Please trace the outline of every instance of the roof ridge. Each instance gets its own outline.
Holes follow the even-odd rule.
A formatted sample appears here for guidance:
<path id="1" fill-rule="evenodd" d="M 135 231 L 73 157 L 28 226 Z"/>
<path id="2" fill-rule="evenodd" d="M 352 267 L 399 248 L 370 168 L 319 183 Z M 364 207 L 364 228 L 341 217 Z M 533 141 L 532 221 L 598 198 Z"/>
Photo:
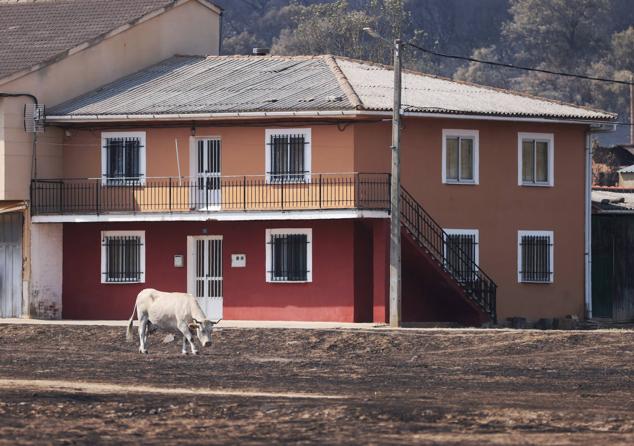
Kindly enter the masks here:
<path id="1" fill-rule="evenodd" d="M 443 76 L 436 75 L 408 69 L 402 69 L 404 73 L 442 80 L 468 86 L 485 89 L 505 94 L 509 94 L 536 100 L 548 102 L 560 105 L 583 109 L 588 111 L 610 115 L 617 118 L 618 114 L 589 106 L 581 105 L 536 95 L 515 90 L 507 89 L 479 84 L 472 82 L 454 79 Z M 334 56 L 336 60 L 339 59 L 354 63 L 378 67 L 388 70 L 393 70 L 393 66 L 371 61 L 367 61 L 351 58 L 344 56 Z"/>
<path id="2" fill-rule="evenodd" d="M 350 103 L 358 110 L 363 110 L 364 106 L 360 98 L 347 78 L 337 63 L 336 58 L 332 55 L 329 54 L 322 56 L 326 64 L 332 72 L 340 86 L 346 95 Z"/>

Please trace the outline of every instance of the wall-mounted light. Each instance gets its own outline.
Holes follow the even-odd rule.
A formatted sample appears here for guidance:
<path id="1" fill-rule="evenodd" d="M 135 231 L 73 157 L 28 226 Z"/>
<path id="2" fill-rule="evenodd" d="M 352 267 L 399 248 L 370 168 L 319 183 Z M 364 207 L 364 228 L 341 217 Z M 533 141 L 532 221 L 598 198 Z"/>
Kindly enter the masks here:
<path id="1" fill-rule="evenodd" d="M 191 128 L 191 136 L 196 136 L 196 128 L 197 127 L 193 126 Z"/>

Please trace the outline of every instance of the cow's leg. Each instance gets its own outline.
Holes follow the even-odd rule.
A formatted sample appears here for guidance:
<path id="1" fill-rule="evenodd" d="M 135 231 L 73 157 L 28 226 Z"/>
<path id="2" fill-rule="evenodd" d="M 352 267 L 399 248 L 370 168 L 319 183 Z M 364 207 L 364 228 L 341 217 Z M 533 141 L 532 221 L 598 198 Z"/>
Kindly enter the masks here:
<path id="1" fill-rule="evenodd" d="M 139 317 L 139 335 L 140 341 L 139 352 L 146 354 L 148 353 L 147 348 L 147 328 L 148 330 L 147 324 L 148 320 L 146 315 Z"/>
<path id="2" fill-rule="evenodd" d="M 191 333 L 187 324 L 181 323 L 178 327 L 181 332 L 186 340 L 190 345 L 191 351 L 194 355 L 198 354 L 198 351 L 194 343 Z M 184 350 L 186 350 L 186 345 L 184 341 Z"/>
<path id="3" fill-rule="evenodd" d="M 183 336 L 182 345 L 182 353 L 183 355 L 187 355 L 187 339 L 184 334 Z"/>

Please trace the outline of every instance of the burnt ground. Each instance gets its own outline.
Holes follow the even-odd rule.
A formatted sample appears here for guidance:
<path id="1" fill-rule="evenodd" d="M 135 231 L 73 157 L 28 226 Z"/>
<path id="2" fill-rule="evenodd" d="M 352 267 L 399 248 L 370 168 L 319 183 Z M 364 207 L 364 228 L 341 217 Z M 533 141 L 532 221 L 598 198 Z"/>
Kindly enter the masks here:
<path id="1" fill-rule="evenodd" d="M 0 444 L 172 444 L 177 442 L 204 444 L 308 443 L 433 444 L 634 444 L 634 331 L 618 330 L 592 332 L 463 330 L 366 330 L 217 329 L 213 345 L 198 356 L 180 356 L 180 342 L 161 343 L 164 333 L 151 336 L 150 355 L 139 355 L 136 344 L 124 342 L 124 328 L 80 326 L 0 325 Z"/>

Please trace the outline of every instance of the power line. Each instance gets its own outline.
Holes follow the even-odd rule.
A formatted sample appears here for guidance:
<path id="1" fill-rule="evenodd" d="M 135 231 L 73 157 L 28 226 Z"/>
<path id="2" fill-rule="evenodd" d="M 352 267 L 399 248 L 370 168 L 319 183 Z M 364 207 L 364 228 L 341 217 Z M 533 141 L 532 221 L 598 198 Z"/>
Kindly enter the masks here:
<path id="1" fill-rule="evenodd" d="M 607 78 L 588 76 L 564 72 L 521 66 L 507 63 L 490 61 L 468 57 L 442 53 L 427 49 L 410 42 L 405 42 L 405 44 L 420 51 L 435 56 L 484 64 L 518 70 L 543 73 L 580 79 L 626 85 L 633 85 L 632 82 Z"/>

